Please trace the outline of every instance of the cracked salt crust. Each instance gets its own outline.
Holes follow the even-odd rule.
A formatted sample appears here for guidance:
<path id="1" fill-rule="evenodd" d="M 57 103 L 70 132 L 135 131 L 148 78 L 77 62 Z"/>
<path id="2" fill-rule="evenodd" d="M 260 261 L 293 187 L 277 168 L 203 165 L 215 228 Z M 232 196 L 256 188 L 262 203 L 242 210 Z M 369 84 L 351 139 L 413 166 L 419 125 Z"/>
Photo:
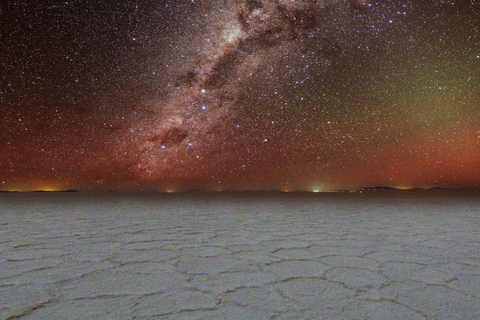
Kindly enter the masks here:
<path id="1" fill-rule="evenodd" d="M 258 319 L 473 319 L 480 318 L 480 235 L 476 226 L 480 225 L 478 193 L 469 198 L 445 192 L 412 202 L 407 193 L 396 194 L 395 202 L 387 206 L 388 199 L 369 195 L 318 195 L 317 201 L 291 198 L 287 207 L 281 194 L 266 196 L 259 211 L 255 198 L 230 196 L 217 199 L 210 193 L 211 201 L 200 201 L 202 197 L 185 195 L 159 195 L 155 202 L 150 195 L 144 205 L 139 206 L 142 195 L 107 194 L 104 198 L 87 194 L 0 195 L 0 319 L 152 319 L 223 319 L 227 318 Z"/>

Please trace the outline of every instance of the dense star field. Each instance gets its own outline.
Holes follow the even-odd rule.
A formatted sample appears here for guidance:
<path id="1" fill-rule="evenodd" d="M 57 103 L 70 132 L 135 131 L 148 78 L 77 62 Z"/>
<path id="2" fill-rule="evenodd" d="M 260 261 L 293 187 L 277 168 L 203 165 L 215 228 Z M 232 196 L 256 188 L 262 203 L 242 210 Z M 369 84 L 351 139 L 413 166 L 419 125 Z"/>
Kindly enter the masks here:
<path id="1" fill-rule="evenodd" d="M 391 1 L 367 0 L 243 0 L 33 1 L 8 0 L 2 7 L 0 114 L 0 190 L 73 189 L 176 191 L 190 189 L 224 190 L 229 189 L 332 190 L 379 186 L 406 188 L 447 187 L 478 188 L 480 184 L 480 1 L 400 0 Z"/>

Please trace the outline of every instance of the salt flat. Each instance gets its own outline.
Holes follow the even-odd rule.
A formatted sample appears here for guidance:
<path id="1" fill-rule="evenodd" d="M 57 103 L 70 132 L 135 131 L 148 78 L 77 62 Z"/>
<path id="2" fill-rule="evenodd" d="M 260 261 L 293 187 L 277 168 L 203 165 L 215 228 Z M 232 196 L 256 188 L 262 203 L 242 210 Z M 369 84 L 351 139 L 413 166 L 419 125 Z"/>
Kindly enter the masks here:
<path id="1" fill-rule="evenodd" d="M 0 194 L 0 319 L 480 319 L 480 193 L 473 191 L 399 191 L 387 190 L 358 193 L 190 193 L 186 194 L 54 193 Z"/>

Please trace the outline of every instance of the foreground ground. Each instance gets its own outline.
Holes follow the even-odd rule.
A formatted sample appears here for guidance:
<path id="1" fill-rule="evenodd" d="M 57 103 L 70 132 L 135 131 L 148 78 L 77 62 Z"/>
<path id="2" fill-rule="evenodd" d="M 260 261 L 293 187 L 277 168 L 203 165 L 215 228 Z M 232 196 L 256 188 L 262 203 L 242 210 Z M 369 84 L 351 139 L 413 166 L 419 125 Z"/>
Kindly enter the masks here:
<path id="1" fill-rule="evenodd" d="M 151 195 L 60 193 L 0 194 L 0 319 L 393 319 L 480 319 L 480 192 L 434 191 L 372 191 L 360 194 L 316 194 L 248 193 L 228 194 L 204 193 Z"/>

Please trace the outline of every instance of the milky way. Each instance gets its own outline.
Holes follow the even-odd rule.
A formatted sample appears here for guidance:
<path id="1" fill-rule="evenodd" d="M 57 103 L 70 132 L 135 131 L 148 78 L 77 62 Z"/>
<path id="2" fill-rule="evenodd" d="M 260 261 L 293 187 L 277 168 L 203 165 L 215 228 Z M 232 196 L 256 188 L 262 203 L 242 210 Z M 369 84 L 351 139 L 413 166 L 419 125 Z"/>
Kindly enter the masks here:
<path id="1" fill-rule="evenodd" d="M 210 56 L 197 62 L 192 68 L 179 78 L 171 91 L 169 99 L 161 107 L 162 119 L 158 120 L 159 124 L 153 124 L 153 134 L 146 137 L 147 142 L 144 148 L 149 151 L 160 148 L 172 147 L 181 145 L 185 146 L 192 136 L 192 140 L 200 139 L 214 126 L 221 122 L 223 117 L 232 116 L 236 105 L 241 97 L 241 91 L 248 79 L 256 75 L 256 71 L 262 64 L 275 58 L 277 48 L 289 42 L 294 42 L 299 38 L 315 36 L 315 29 L 320 29 L 328 11 L 324 4 L 320 4 L 316 1 L 305 2 L 301 1 L 246 1 L 235 15 L 238 20 L 228 22 L 227 29 L 223 31 L 224 36 Z"/>
<path id="2" fill-rule="evenodd" d="M 350 1 L 346 2 L 330 1 L 244 1 L 237 6 L 232 19 L 226 22 L 225 29 L 220 31 L 218 45 L 205 57 L 198 60 L 176 80 L 167 100 L 159 103 L 158 110 L 159 115 L 155 121 L 137 126 L 131 130 L 147 127 L 140 140 L 141 156 L 136 166 L 140 175 L 150 179 L 154 176 L 164 177 L 174 170 L 175 162 L 183 164 L 185 158 L 189 152 L 195 152 L 197 157 L 204 157 L 213 151 L 208 145 L 218 138 L 218 133 L 211 133 L 217 128 L 221 128 L 228 117 L 237 117 L 246 85 L 258 75 L 257 71 L 267 65 L 271 67 L 277 59 L 300 47 L 304 53 L 313 50 L 318 59 L 326 61 L 335 57 L 341 47 L 335 43 L 332 35 L 326 35 L 325 26 L 333 23 L 332 16 L 343 10 L 358 11 L 368 10 L 372 4 L 365 1 Z"/>
<path id="3" fill-rule="evenodd" d="M 480 177 L 480 4 L 475 1 L 280 0 L 156 1 L 141 0 L 47 4 L 12 2 L 6 22 L 5 54 L 0 116 L 0 184 L 6 190 L 59 189 L 145 190 L 228 189 L 333 190 L 378 186 L 401 187 L 479 187 Z"/>

